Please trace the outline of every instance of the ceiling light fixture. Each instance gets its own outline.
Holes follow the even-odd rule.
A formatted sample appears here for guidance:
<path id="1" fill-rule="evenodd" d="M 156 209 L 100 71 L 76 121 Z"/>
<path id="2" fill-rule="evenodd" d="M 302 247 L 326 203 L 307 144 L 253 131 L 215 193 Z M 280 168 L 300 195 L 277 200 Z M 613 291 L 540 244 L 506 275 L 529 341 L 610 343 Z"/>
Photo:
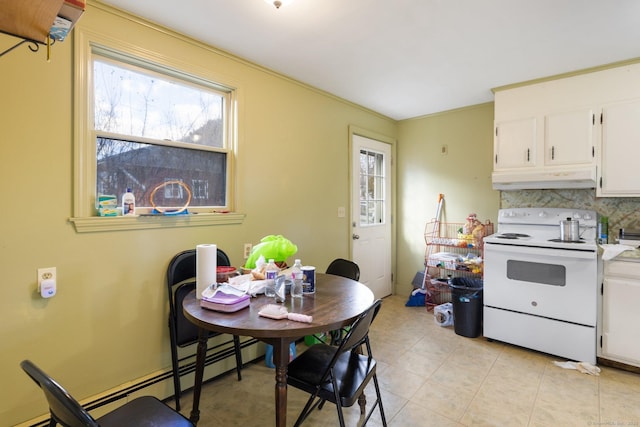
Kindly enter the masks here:
<path id="1" fill-rule="evenodd" d="M 282 6 L 290 3 L 294 0 L 265 0 L 265 2 L 274 6 L 278 9 Z"/>

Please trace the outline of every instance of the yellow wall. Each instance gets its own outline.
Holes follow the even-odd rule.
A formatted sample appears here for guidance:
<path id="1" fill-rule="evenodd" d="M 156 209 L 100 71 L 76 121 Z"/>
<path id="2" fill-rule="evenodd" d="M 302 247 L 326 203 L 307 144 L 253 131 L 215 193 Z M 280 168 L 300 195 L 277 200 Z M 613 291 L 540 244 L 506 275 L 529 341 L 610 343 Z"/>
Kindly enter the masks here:
<path id="1" fill-rule="evenodd" d="M 475 212 L 480 220 L 496 222 L 500 199 L 500 192 L 492 190 L 491 181 L 493 142 L 493 102 L 453 111 L 404 121 L 399 124 L 398 140 L 397 201 L 398 218 L 397 237 L 397 264 L 396 293 L 408 295 L 412 289 L 411 282 L 416 272 L 424 270 L 425 242 L 424 238 L 425 224 L 435 218 L 439 193 L 444 194 L 444 202 L 440 220 L 444 222 L 463 222 L 469 213 Z M 446 154 L 442 154 L 442 146 L 446 146 Z"/>
<path id="2" fill-rule="evenodd" d="M 299 245 L 299 257 L 323 270 L 334 257 L 349 257 L 349 226 L 346 218 L 337 218 L 336 207 L 349 206 L 348 165 L 348 129 L 350 125 L 398 140 L 398 180 L 397 293 L 409 295 L 411 279 L 422 263 L 424 222 L 434 215 L 437 193 L 444 192 L 447 198 L 446 218 L 458 220 L 475 210 L 482 219 L 497 213 L 498 196 L 490 186 L 492 106 L 488 105 L 399 123 L 202 45 L 143 24 L 92 1 L 77 27 L 132 41 L 144 48 L 210 69 L 240 85 L 243 97 L 237 172 L 238 209 L 247 214 L 243 225 L 233 225 L 77 234 L 70 221 L 73 205 L 73 38 L 54 45 L 52 61 L 47 64 L 43 50 L 34 54 L 24 45 L 0 59 L 2 100 L 1 107 L 0 179 L 3 184 L 0 229 L 0 264 L 2 275 L 0 338 L 2 345 L 0 416 L 3 425 L 19 423 L 47 413 L 43 397 L 18 366 L 21 359 L 30 359 L 56 377 L 80 400 L 170 367 L 164 276 L 168 260 L 177 252 L 200 243 L 216 243 L 227 252 L 235 265 L 242 263 L 243 242 L 257 242 L 266 234 L 283 234 Z M 36 268 L 57 266 L 59 293 L 48 301 L 36 296 Z M 0 34 L 0 51 L 18 40 Z M 441 158 L 439 144 L 448 143 L 449 155 Z M 165 396 L 173 390 L 167 381 Z"/>

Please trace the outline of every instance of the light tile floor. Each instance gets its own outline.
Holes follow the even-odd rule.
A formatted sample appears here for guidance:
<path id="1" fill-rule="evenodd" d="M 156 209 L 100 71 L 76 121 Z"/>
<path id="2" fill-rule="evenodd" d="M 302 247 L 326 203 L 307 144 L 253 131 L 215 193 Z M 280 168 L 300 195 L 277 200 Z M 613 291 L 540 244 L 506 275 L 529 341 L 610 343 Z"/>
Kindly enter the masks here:
<path id="1" fill-rule="evenodd" d="M 392 296 L 384 300 L 381 311 L 372 326 L 370 337 L 374 356 L 379 363 L 378 373 L 388 425 L 393 427 L 466 426 L 640 426 L 640 375 L 602 366 L 601 376 L 592 376 L 557 367 L 551 362 L 564 359 L 496 342 L 490 342 L 481 337 L 472 339 L 456 335 L 452 327 L 441 327 L 434 322 L 433 314 L 422 307 L 405 307 L 406 297 Z M 274 425 L 274 373 L 259 360 L 243 369 L 243 380 L 237 382 L 234 372 L 206 385 L 202 394 L 200 427 L 235 426 L 249 427 Z M 338 426 L 335 406 L 328 404 L 321 410 L 316 412 L 303 424 L 307 426 Z M 289 386 L 287 421 L 292 426 L 306 399 L 306 395 Z M 358 405 L 346 409 L 347 424 L 353 426 L 361 424 Z M 182 412 L 188 416 L 191 408 L 191 393 L 184 393 Z M 381 426 L 380 416 L 377 410 L 367 425 Z M 375 395 L 371 384 L 366 394 L 372 399 Z M 305 350 L 304 344 L 299 344 L 298 352 Z"/>

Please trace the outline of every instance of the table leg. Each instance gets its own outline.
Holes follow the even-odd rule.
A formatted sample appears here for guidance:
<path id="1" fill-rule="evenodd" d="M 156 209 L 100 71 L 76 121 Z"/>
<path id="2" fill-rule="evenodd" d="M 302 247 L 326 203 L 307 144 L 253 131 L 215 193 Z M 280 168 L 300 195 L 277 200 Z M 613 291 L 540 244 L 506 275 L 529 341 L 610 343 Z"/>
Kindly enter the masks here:
<path id="1" fill-rule="evenodd" d="M 275 380 L 276 380 L 275 391 L 276 415 L 276 427 L 282 427 L 286 426 L 287 398 L 287 374 L 289 359 L 289 348 L 290 342 L 285 339 L 280 339 L 273 343 L 274 351 L 274 363 L 276 367 Z"/>
<path id="2" fill-rule="evenodd" d="M 197 425 L 200 416 L 199 405 L 203 380 L 207 348 L 208 335 L 209 335 L 207 330 L 199 328 L 198 343 L 197 347 L 195 371 L 195 379 L 193 393 L 193 401 L 192 410 L 190 416 L 190 421 Z"/>

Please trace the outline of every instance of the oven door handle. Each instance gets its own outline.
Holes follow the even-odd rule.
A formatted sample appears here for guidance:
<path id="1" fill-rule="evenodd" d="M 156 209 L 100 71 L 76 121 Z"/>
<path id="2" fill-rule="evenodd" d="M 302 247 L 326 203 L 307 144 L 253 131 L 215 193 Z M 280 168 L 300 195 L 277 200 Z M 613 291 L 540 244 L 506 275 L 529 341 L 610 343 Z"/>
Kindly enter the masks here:
<path id="1" fill-rule="evenodd" d="M 485 242 L 485 261 L 488 253 L 497 252 L 514 256 L 514 257 L 522 255 L 532 255 L 563 258 L 569 257 L 575 259 L 593 259 L 598 256 L 596 250 L 575 250 L 560 248 L 544 248 L 513 245 L 490 244 Z"/>

